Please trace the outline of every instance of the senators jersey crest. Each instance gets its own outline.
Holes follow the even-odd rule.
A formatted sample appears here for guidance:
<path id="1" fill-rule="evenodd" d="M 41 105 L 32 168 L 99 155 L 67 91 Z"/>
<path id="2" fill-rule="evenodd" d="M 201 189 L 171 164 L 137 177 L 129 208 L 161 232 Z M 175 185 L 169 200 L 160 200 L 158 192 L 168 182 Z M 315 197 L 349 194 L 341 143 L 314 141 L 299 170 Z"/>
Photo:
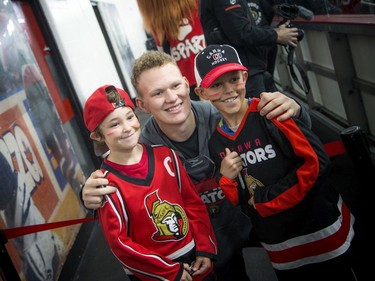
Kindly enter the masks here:
<path id="1" fill-rule="evenodd" d="M 156 190 L 151 195 L 147 196 L 145 202 L 149 215 L 153 222 L 157 230 L 152 237 L 155 241 L 163 241 L 178 240 L 183 238 L 186 236 L 188 229 L 188 220 L 186 214 L 181 206 L 176 204 L 172 204 L 167 201 L 162 201 L 159 197 Z"/>

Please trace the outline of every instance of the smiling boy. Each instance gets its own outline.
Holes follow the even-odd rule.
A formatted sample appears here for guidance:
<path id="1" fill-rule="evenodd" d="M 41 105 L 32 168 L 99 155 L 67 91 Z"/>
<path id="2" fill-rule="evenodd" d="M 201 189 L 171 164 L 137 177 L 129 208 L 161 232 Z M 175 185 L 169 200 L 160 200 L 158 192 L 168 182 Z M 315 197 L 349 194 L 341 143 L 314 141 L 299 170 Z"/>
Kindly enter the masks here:
<path id="1" fill-rule="evenodd" d="M 277 275 L 279 281 L 296 280 L 356 280 L 350 264 L 349 250 L 354 233 L 353 226 L 354 218 L 338 193 L 329 183 L 330 160 L 317 136 L 300 120 L 291 118 L 281 122 L 276 119 L 269 120 L 259 114 L 257 107 L 259 98 L 245 98 L 245 87 L 248 76 L 247 68 L 243 66 L 235 49 L 228 45 L 209 45 L 195 57 L 195 71 L 197 83 L 196 93 L 202 98 L 209 101 L 220 111 L 222 118 L 211 137 L 210 155 L 216 165 L 220 166 L 220 171 L 217 175 L 220 187 L 233 204 L 240 204 L 245 212 L 251 219 L 255 231 L 261 243 L 267 252 Z"/>

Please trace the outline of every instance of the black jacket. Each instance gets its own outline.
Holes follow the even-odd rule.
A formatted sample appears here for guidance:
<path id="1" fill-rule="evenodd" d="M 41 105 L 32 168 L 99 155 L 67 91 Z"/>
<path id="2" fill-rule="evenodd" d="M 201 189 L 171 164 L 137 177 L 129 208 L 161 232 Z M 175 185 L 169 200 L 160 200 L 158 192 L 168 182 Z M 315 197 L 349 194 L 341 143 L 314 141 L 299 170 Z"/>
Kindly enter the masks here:
<path id="1" fill-rule="evenodd" d="M 236 48 L 240 57 L 242 63 L 248 68 L 249 76 L 251 76 L 266 71 L 267 67 L 267 47 L 274 46 L 277 44 L 277 33 L 273 28 L 262 26 L 256 20 L 250 11 L 246 0 L 238 0 L 234 1 L 224 0 L 200 0 L 200 18 L 204 33 L 207 45 L 212 44 L 229 44 Z M 259 6 L 259 15 L 263 16 L 265 20 L 269 19 L 269 15 L 265 15 L 262 9 L 263 5 L 259 5 L 259 1 L 252 0 L 255 6 Z"/>

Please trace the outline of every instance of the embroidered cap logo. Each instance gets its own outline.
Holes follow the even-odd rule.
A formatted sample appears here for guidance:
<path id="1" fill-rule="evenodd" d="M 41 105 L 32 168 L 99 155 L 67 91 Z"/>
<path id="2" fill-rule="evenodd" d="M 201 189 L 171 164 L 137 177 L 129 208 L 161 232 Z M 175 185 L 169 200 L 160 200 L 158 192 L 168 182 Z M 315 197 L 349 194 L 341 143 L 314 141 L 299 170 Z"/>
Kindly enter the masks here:
<path id="1" fill-rule="evenodd" d="M 125 100 L 124 98 L 120 98 L 120 95 L 114 86 L 110 86 L 106 88 L 105 87 L 105 91 L 107 95 L 108 100 L 110 100 L 110 97 L 115 98 L 115 102 L 112 103 L 112 104 L 114 108 L 118 108 L 124 106 L 126 106 Z"/>
<path id="2" fill-rule="evenodd" d="M 214 55 L 212 56 L 215 61 L 216 61 L 222 58 L 222 56 L 223 58 L 222 53 L 214 53 L 216 54 L 212 54 Z"/>

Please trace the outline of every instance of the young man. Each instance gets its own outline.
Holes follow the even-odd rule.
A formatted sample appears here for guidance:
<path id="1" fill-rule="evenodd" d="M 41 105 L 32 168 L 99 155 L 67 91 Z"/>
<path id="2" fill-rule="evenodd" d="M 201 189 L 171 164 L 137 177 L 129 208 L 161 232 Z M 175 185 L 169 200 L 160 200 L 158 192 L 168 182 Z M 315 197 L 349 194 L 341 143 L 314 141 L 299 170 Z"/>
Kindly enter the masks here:
<path id="1" fill-rule="evenodd" d="M 220 111 L 222 118 L 211 138 L 210 155 L 221 171 L 217 175 L 220 185 L 227 197 L 236 205 L 240 204 L 251 219 L 256 234 L 269 256 L 279 281 L 300 280 L 356 280 L 351 268 L 349 250 L 354 233 L 353 227 L 354 218 L 339 194 L 329 183 L 330 160 L 320 140 L 311 130 L 298 120 L 289 119 L 282 122 L 274 119 L 268 120 L 260 115 L 257 108 L 259 98 L 245 98 L 246 91 L 247 69 L 241 62 L 235 49 L 228 45 L 210 45 L 197 55 L 195 62 L 195 69 L 197 84 L 196 93 L 202 98 L 209 101 Z"/>
<path id="2" fill-rule="evenodd" d="M 211 259 L 215 259 L 217 250 L 216 241 L 205 206 L 201 200 L 176 153 L 166 146 L 158 145 L 151 146 L 139 143 L 141 128 L 140 123 L 134 111 L 135 107 L 127 93 L 123 90 L 110 85 L 104 85 L 96 90 L 86 101 L 83 114 L 86 127 L 90 132 L 90 138 L 99 143 L 104 143 L 110 150 L 103 162 L 101 168 L 108 182 L 108 186 L 114 187 L 117 191 L 107 195 L 102 207 L 98 209 L 99 217 L 105 237 L 113 252 L 129 274 L 131 280 L 146 280 L 214 281 Z"/>
<path id="3" fill-rule="evenodd" d="M 143 129 L 141 138 L 142 142 L 152 144 L 163 144 L 177 151 L 186 169 L 209 212 L 211 222 L 214 229 L 218 245 L 218 256 L 214 266 L 218 280 L 228 281 L 237 280 L 249 280 L 246 274 L 246 269 L 241 250 L 248 241 L 251 225 L 248 218 L 241 212 L 240 208 L 231 205 L 216 182 L 214 175 L 216 168 L 209 156 L 209 140 L 220 118 L 219 114 L 210 103 L 198 101 L 191 101 L 189 95 L 189 82 L 182 75 L 174 60 L 169 55 L 155 51 L 150 51 L 145 53 L 134 62 L 132 80 L 138 95 L 136 102 L 140 110 L 151 115 Z M 308 114 L 293 100 L 278 92 L 262 94 L 259 106 L 261 113 L 269 118 L 279 117 L 280 121 L 300 115 L 308 124 L 310 120 Z M 100 171 L 95 171 L 86 182 L 82 192 L 82 196 L 87 208 L 95 209 L 99 207 L 104 195 L 113 192 L 112 188 L 97 189 L 96 186 L 107 185 L 108 182 Z"/>

